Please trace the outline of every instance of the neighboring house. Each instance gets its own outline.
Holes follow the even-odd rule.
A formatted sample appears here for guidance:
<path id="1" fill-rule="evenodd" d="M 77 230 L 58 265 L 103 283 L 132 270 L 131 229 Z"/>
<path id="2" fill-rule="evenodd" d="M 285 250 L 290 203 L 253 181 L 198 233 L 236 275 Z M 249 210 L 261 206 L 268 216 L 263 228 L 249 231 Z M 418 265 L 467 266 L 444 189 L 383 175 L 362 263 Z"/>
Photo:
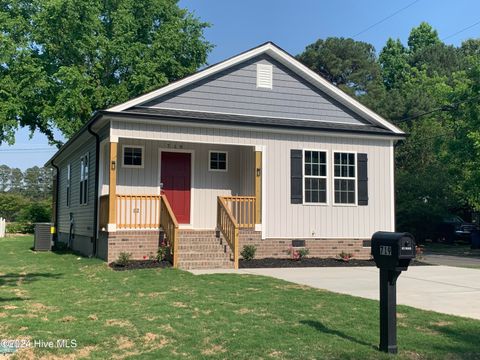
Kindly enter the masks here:
<path id="1" fill-rule="evenodd" d="M 47 164 L 58 169 L 55 222 L 58 240 L 69 243 L 73 249 L 87 255 L 97 256 L 110 262 L 116 260 L 120 252 L 130 252 L 135 259 L 156 254 L 160 239 L 165 239 L 171 246 L 175 265 L 184 268 L 215 267 L 234 267 L 238 261 L 238 253 L 245 244 L 255 244 L 258 257 L 287 257 L 290 246 L 307 246 L 311 256 L 336 256 L 342 251 L 353 253 L 358 258 L 370 257 L 369 239 L 376 230 L 395 230 L 394 201 L 394 144 L 405 136 L 401 130 L 344 93 L 274 44 L 269 42 L 144 95 L 95 114 L 90 121 L 61 148 Z"/>

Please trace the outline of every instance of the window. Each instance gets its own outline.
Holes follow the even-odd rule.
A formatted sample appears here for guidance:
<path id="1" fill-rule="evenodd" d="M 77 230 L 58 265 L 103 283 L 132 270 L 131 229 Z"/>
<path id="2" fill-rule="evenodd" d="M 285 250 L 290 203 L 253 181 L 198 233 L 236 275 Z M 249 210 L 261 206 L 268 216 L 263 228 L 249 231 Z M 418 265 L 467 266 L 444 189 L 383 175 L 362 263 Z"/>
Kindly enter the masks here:
<path id="1" fill-rule="evenodd" d="M 356 204 L 356 157 L 355 153 L 334 153 L 334 202 L 337 204 Z"/>
<path id="2" fill-rule="evenodd" d="M 71 192 L 71 165 L 69 164 L 68 163 L 66 171 L 67 173 L 66 192 L 66 206 L 68 207 L 70 206 Z"/>
<path id="3" fill-rule="evenodd" d="M 227 171 L 227 162 L 228 156 L 227 152 L 217 151 L 210 151 L 209 156 L 209 170 L 212 171 Z"/>
<path id="4" fill-rule="evenodd" d="M 316 203 L 327 204 L 327 155 L 325 151 L 316 151 L 304 150 L 304 203 Z"/>
<path id="5" fill-rule="evenodd" d="M 143 167 L 143 147 L 141 146 L 124 146 L 123 149 L 123 166 L 126 167 Z"/>
<path id="6" fill-rule="evenodd" d="M 80 160 L 80 204 L 87 204 L 88 200 L 88 189 L 89 167 L 89 155 L 87 152 L 87 154 L 81 157 Z"/>

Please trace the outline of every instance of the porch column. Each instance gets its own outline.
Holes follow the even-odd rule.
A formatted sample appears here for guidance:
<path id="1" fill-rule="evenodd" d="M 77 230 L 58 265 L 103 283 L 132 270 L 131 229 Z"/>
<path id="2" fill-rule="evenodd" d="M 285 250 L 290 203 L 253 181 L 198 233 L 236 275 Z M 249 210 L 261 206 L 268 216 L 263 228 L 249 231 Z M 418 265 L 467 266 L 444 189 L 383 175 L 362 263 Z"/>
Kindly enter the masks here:
<path id="1" fill-rule="evenodd" d="M 261 216 L 262 212 L 262 151 L 255 151 L 255 205 L 256 203 L 255 210 L 255 224 L 261 224 L 262 222 Z"/>
<path id="2" fill-rule="evenodd" d="M 109 189 L 108 212 L 108 222 L 107 231 L 110 232 L 116 231 L 116 180 L 118 163 L 117 160 L 117 142 L 110 141 L 109 146 Z"/>

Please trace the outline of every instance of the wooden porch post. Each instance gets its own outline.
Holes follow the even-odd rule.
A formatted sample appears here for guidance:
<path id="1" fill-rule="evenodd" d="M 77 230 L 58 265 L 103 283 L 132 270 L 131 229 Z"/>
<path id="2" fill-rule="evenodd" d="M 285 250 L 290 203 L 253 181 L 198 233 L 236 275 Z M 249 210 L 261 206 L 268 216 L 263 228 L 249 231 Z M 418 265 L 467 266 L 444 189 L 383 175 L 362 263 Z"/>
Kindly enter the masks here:
<path id="1" fill-rule="evenodd" d="M 108 222 L 107 231 L 116 231 L 116 179 L 118 163 L 117 160 L 117 142 L 110 142 L 109 145 L 109 189 L 108 212 Z"/>
<path id="2" fill-rule="evenodd" d="M 255 151 L 255 208 L 255 224 L 261 224 L 262 222 L 261 213 L 262 215 L 262 170 L 262 151 Z"/>

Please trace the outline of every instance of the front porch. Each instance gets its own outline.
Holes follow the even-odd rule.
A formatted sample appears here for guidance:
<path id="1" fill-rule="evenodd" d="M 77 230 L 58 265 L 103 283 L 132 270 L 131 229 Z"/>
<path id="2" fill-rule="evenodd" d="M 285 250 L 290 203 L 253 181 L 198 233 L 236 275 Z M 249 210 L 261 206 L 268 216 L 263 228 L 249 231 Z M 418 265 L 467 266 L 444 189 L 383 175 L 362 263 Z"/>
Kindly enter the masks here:
<path id="1" fill-rule="evenodd" d="M 183 237 L 186 245 L 191 245 L 191 234 L 200 231 L 211 240 L 211 234 L 216 235 L 218 242 L 231 261 L 234 268 L 238 268 L 239 250 L 239 234 L 241 229 L 257 230 L 261 228 L 262 218 L 262 152 L 250 146 L 201 144 L 156 141 L 120 138 L 117 142 L 106 141 L 101 144 L 100 155 L 99 207 L 98 226 L 99 231 L 107 241 L 107 261 L 115 260 L 108 248 L 111 243 L 117 244 L 120 239 L 147 237 L 151 243 L 158 236 L 158 242 L 165 239 L 171 247 L 174 267 L 179 266 Z M 151 256 L 152 244 L 143 256 Z M 208 249 L 214 248 L 205 246 L 205 258 L 209 258 Z M 125 245 L 125 252 L 130 248 Z M 141 256 L 135 253 L 134 257 Z"/>

